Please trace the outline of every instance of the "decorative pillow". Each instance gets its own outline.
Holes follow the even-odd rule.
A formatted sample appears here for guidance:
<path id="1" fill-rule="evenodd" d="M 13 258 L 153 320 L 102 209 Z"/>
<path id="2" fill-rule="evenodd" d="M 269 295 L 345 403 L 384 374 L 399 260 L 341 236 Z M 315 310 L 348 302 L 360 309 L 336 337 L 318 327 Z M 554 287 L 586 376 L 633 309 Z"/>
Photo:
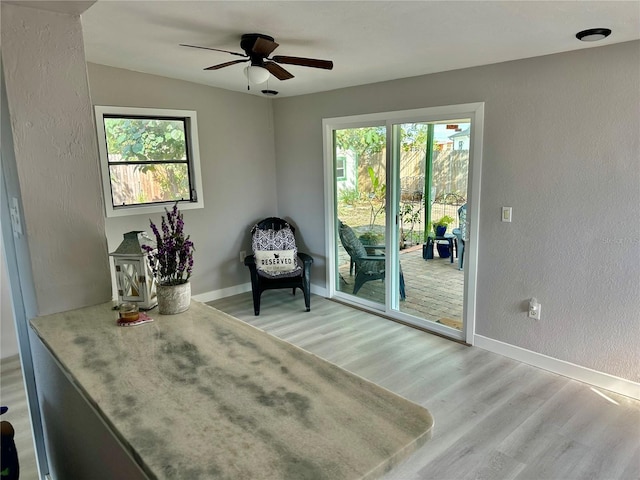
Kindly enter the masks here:
<path id="1" fill-rule="evenodd" d="M 293 232 L 289 227 L 278 230 L 271 229 L 267 230 L 255 229 L 252 240 L 252 247 L 256 260 L 256 266 L 259 272 L 263 273 L 269 276 L 285 275 L 295 273 L 299 270 L 297 259 L 297 249 Z"/>
<path id="2" fill-rule="evenodd" d="M 295 269 L 297 265 L 296 258 L 296 254 L 294 250 L 258 250 L 255 254 L 256 267 L 272 275 L 276 275 L 279 273 L 289 272 Z"/>

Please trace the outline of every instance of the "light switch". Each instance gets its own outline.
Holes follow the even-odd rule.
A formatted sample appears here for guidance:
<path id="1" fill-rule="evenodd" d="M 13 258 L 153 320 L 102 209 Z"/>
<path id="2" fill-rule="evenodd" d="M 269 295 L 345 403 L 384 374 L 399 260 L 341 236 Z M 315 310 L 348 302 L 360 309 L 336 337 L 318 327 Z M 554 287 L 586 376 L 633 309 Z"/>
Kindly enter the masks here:
<path id="1" fill-rule="evenodd" d="M 511 222 L 512 218 L 512 207 L 502 207 L 502 219 L 501 217 L 502 222 Z"/>

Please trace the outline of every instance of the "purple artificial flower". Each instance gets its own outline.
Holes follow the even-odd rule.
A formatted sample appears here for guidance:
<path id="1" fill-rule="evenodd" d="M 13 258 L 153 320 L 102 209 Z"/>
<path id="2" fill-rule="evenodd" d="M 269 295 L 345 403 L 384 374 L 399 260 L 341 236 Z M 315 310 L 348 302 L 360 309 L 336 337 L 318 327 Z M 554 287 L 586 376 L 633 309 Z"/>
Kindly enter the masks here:
<path id="1" fill-rule="evenodd" d="M 189 237 L 184 235 L 184 223 L 182 213 L 178 210 L 177 201 L 171 211 L 165 209 L 166 215 L 161 217 L 161 234 L 156 226 L 150 221 L 151 228 L 156 238 L 156 248 L 142 246 L 148 254 L 149 264 L 160 285 L 175 285 L 186 283 L 192 274 L 193 266 L 193 256 L 194 246 Z"/>

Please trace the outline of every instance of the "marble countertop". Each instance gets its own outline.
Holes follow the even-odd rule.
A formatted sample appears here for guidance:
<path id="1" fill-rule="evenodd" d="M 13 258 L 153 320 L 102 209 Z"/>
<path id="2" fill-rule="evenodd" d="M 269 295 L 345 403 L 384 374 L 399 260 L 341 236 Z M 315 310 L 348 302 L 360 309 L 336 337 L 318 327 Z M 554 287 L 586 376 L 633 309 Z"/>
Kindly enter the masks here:
<path id="1" fill-rule="evenodd" d="M 191 308 L 182 314 L 163 317 L 155 309 L 148 312 L 155 322 L 133 327 L 118 327 L 111 303 L 36 318 L 31 321 L 32 328 L 85 396 L 150 478 L 297 480 L 306 479 L 329 480 L 378 478 L 430 438 L 433 420 L 427 410 L 290 344 L 204 304 L 192 300 Z"/>

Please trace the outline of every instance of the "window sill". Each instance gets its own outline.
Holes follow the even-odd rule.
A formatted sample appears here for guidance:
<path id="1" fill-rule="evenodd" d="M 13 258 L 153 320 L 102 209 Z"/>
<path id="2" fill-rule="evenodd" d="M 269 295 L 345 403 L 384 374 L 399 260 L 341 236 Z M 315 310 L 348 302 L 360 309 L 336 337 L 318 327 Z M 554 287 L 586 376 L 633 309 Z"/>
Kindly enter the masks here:
<path id="1" fill-rule="evenodd" d="M 164 213 L 166 209 L 171 209 L 175 202 L 171 201 L 172 202 L 160 203 L 151 205 L 120 207 L 116 209 L 107 207 L 106 214 L 107 218 L 140 215 L 144 215 L 156 213 Z M 196 202 L 179 202 L 178 207 L 181 211 L 185 210 L 198 209 L 204 208 L 204 202 L 200 200 Z"/>

